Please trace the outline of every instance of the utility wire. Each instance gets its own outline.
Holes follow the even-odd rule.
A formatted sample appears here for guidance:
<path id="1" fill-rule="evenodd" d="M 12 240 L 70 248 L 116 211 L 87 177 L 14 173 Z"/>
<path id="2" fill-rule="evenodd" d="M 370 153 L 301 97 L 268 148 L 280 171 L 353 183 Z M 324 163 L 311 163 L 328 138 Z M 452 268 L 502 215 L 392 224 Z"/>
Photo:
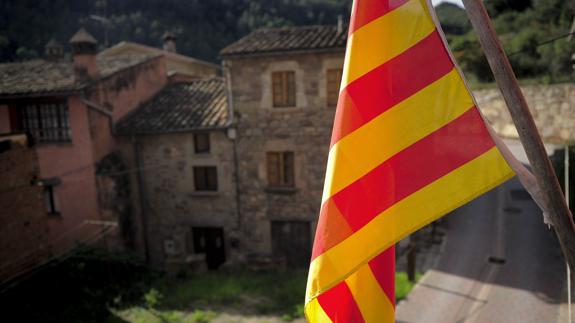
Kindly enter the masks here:
<path id="1" fill-rule="evenodd" d="M 563 34 L 561 35 L 548 40 L 541 43 L 536 44 L 532 47 L 528 49 L 518 51 L 507 54 L 508 57 L 514 56 L 531 50 L 537 48 L 550 44 L 556 41 L 570 36 L 575 35 L 575 32 L 568 32 L 570 33 Z"/>

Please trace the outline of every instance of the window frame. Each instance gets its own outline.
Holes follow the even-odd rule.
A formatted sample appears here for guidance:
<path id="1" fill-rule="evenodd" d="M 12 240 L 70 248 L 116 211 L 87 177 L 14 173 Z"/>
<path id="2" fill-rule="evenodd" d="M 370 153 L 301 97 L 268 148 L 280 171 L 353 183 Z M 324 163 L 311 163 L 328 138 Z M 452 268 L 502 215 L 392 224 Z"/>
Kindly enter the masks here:
<path id="1" fill-rule="evenodd" d="M 194 152 L 197 154 L 210 154 L 211 152 L 211 137 L 209 132 L 197 132 L 199 133 L 194 133 Z M 202 137 L 206 138 L 206 148 L 202 150 L 200 146 L 200 142 L 198 138 L 199 138 Z"/>
<path id="2" fill-rule="evenodd" d="M 219 192 L 219 186 L 217 166 L 203 165 L 199 165 L 197 166 L 193 166 L 194 188 L 195 192 Z M 209 170 L 213 170 L 213 174 L 210 174 Z M 213 176 L 211 179 L 210 175 Z M 203 174 L 200 173 L 203 172 Z"/>
<path id="3" fill-rule="evenodd" d="M 297 96 L 295 76 L 295 70 L 283 70 L 281 71 L 273 71 L 271 74 L 271 82 L 272 108 L 292 108 L 297 106 Z"/>
<path id="4" fill-rule="evenodd" d="M 338 102 L 341 84 L 341 81 L 343 73 L 343 68 L 337 67 L 339 68 L 330 68 L 326 69 L 326 105 L 329 107 L 336 107 Z"/>
<path id="5" fill-rule="evenodd" d="M 267 151 L 266 156 L 267 186 L 273 188 L 295 188 L 295 153 L 292 151 Z M 272 179 L 276 176 L 277 181 Z M 271 160 L 275 158 L 277 162 Z M 272 163 L 276 163 L 276 165 L 272 165 Z"/>
<path id="6" fill-rule="evenodd" d="M 72 143 L 72 135 L 70 117 L 70 110 L 66 100 L 60 100 L 54 99 L 52 100 L 41 100 L 25 101 L 14 107 L 15 115 L 12 119 L 16 121 L 18 130 L 29 134 L 33 139 L 35 143 L 44 144 Z"/>

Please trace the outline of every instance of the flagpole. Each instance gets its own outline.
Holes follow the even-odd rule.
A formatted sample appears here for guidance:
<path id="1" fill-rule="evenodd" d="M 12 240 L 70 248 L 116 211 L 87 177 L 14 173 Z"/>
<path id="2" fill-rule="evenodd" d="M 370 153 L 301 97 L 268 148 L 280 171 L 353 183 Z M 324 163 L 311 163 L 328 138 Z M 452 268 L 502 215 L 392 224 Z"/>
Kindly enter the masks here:
<path id="1" fill-rule="evenodd" d="M 525 99 L 522 93 L 508 59 L 503 50 L 482 0 L 463 0 L 467 13 L 476 32 L 487 59 L 516 127 L 521 141 L 525 150 L 535 176 L 543 194 L 543 198 L 550 212 L 549 216 L 553 225 L 565 257 L 571 268 L 575 268 L 575 226 L 558 181 L 534 122 Z"/>

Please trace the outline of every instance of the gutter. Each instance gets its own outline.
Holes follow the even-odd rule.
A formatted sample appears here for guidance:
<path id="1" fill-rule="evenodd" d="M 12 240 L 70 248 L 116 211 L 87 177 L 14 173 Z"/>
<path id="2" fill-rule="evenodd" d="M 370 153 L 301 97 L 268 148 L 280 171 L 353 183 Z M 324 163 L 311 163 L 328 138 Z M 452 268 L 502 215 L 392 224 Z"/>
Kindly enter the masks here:
<path id="1" fill-rule="evenodd" d="M 113 120 L 113 112 L 106 108 L 100 105 L 99 104 L 89 100 L 86 98 L 84 92 L 80 97 L 80 101 L 86 105 L 87 107 L 104 115 L 108 118 L 109 127 L 112 135 L 115 137 L 116 133 Z"/>
<path id="2" fill-rule="evenodd" d="M 345 53 L 346 49 L 345 47 L 338 47 L 336 48 L 314 49 L 308 49 L 277 51 L 262 52 L 258 52 L 230 54 L 220 54 L 220 56 L 223 60 L 228 59 L 254 58 L 282 56 L 296 54 L 307 54 L 330 53 Z"/>
<path id="3" fill-rule="evenodd" d="M 236 208 L 237 220 L 236 227 L 239 231 L 242 223 L 241 204 L 239 177 L 239 161 L 237 145 L 237 133 L 236 137 L 232 139 L 233 141 L 233 157 L 235 178 L 236 202 Z M 231 66 L 231 62 L 224 60 L 222 63 L 226 87 L 226 91 L 228 102 L 228 108 L 229 118 L 226 124 L 227 126 L 231 126 L 233 124 L 234 118 L 233 100 L 232 91 L 232 79 L 230 67 Z"/>
<path id="4" fill-rule="evenodd" d="M 139 146 L 137 138 L 135 136 L 131 136 L 132 141 L 134 149 L 134 157 L 137 173 L 137 181 L 139 194 L 141 222 L 142 226 L 142 237 L 144 248 L 144 254 L 146 263 L 149 264 L 150 262 L 149 238 L 148 225 L 148 221 L 145 202 L 146 200 L 146 194 L 143 179 L 141 165 L 141 158 Z"/>

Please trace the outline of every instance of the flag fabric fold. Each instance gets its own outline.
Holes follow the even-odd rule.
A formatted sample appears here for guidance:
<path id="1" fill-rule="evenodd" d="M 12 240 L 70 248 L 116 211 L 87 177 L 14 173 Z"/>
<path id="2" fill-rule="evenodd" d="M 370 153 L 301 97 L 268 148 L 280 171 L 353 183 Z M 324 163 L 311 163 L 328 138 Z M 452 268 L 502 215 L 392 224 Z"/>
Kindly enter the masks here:
<path id="1" fill-rule="evenodd" d="M 324 189 L 307 284 L 305 314 L 309 322 L 394 322 L 395 301 L 394 292 L 395 255 L 394 244 L 407 235 L 507 180 L 514 174 L 494 142 L 470 93 L 446 46 L 443 35 L 435 21 L 432 5 L 426 0 L 354 0 L 341 87 L 330 146 Z"/>

